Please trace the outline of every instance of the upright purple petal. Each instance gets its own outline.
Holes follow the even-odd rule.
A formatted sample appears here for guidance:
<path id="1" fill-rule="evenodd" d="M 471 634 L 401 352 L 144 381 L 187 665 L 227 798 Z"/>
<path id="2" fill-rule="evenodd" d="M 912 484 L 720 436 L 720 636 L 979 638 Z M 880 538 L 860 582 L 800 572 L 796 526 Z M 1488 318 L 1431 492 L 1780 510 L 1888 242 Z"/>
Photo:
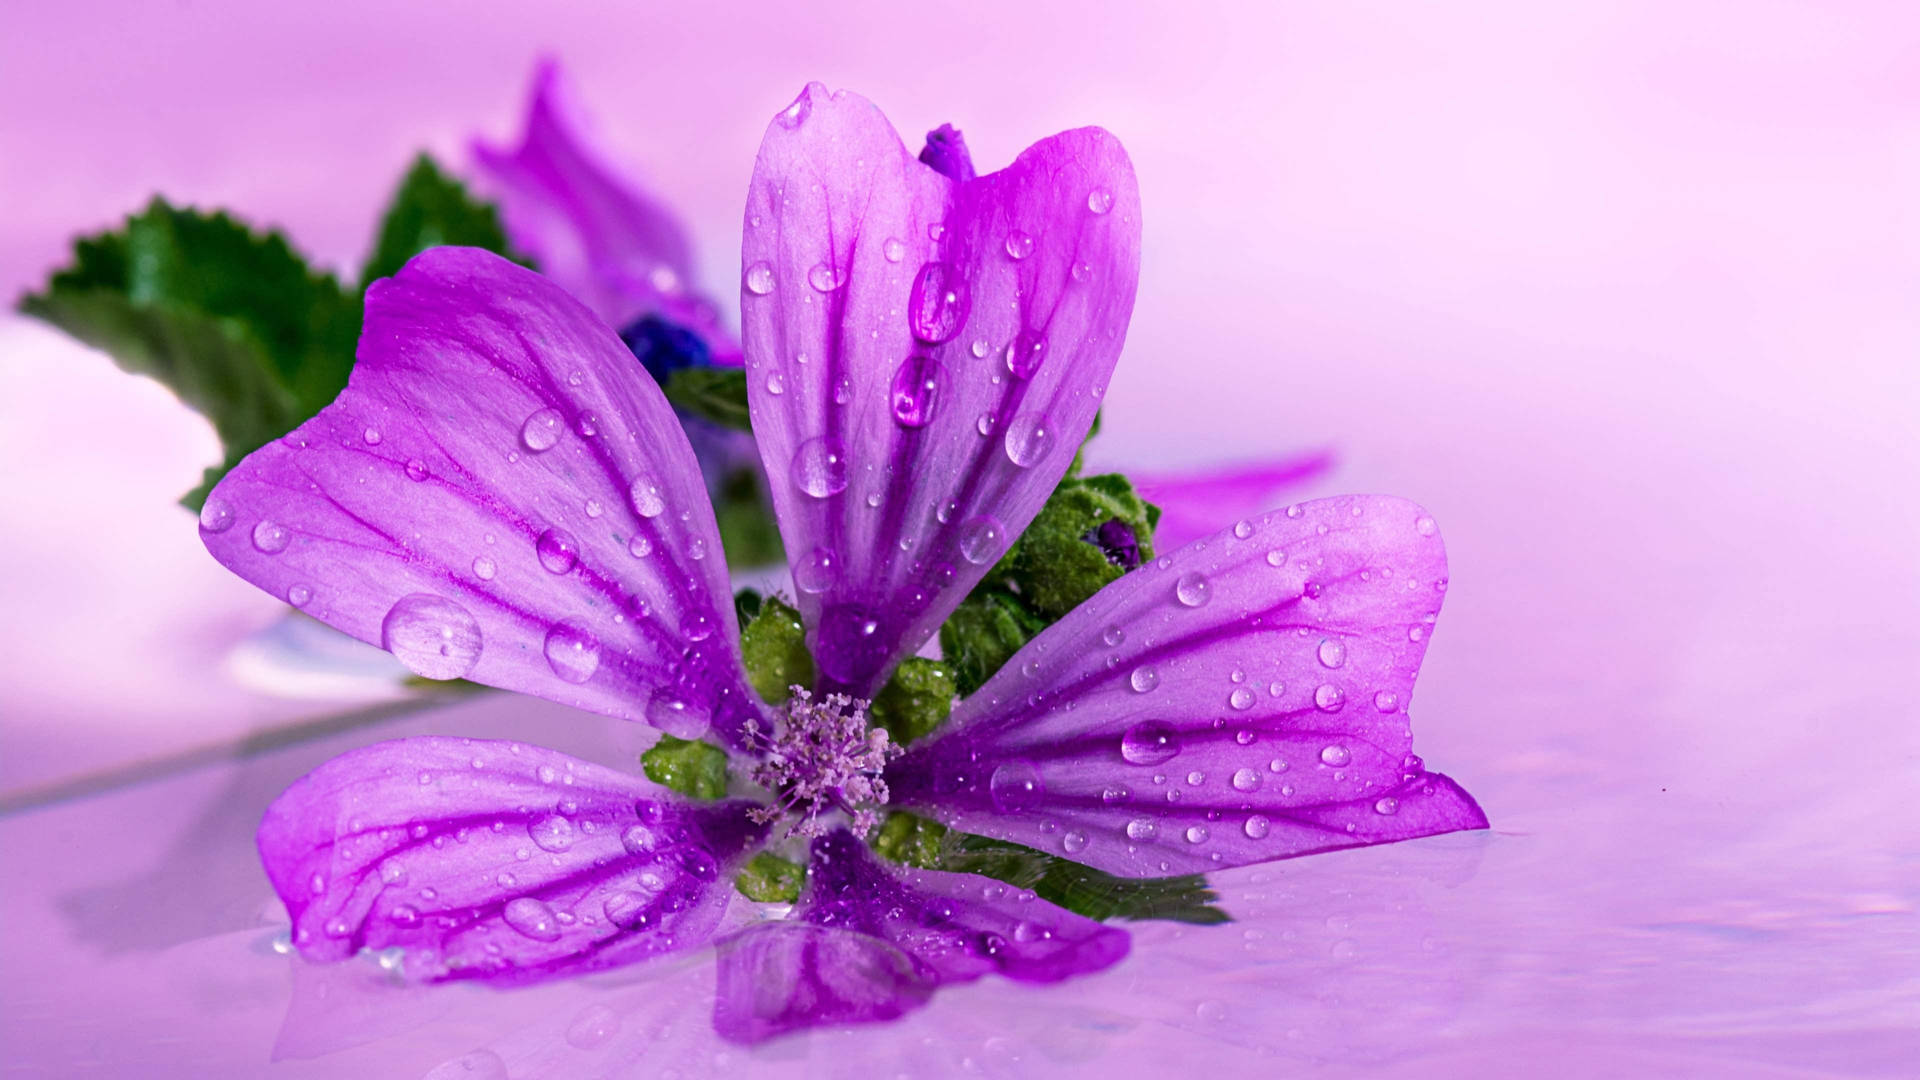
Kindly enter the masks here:
<path id="1" fill-rule="evenodd" d="M 1116 139 L 1091 127 L 1041 140 L 1005 170 L 959 184 L 916 160 L 875 106 L 855 95 L 812 84 L 766 130 L 749 192 L 743 252 L 742 305 L 754 424 L 818 661 L 829 686 L 868 696 L 893 661 L 922 643 L 1028 523 L 1068 467 L 1092 420 L 1122 344 L 1137 282 L 1140 215 L 1132 167 Z"/>
<path id="2" fill-rule="evenodd" d="M 732 870 L 764 837 L 765 827 L 751 823 L 747 801 L 691 805 L 649 782 L 537 747 L 495 741 L 421 737 L 376 744 L 335 758 L 295 783 L 268 808 L 257 836 L 267 874 L 292 917 L 294 942 L 309 960 L 343 960 L 363 948 L 404 948 L 404 970 L 412 978 L 528 980 L 603 968 L 701 944 L 711 935 L 729 900 Z"/>
<path id="3" fill-rule="evenodd" d="M 1121 467 L 1142 497 L 1163 511 L 1154 531 L 1155 542 L 1162 550 L 1171 550 L 1216 532 L 1221 521 L 1254 514 L 1281 501 L 1284 491 L 1299 489 L 1329 472 L 1336 459 L 1332 450 L 1324 449 L 1293 457 L 1182 471 L 1139 470 Z"/>
<path id="4" fill-rule="evenodd" d="M 685 227 L 671 209 L 608 167 L 582 136 L 583 123 L 558 63 L 547 59 L 536 70 L 520 146 L 508 149 L 477 142 L 472 146 L 476 161 L 497 190 L 504 225 L 515 248 L 533 256 L 539 268 L 618 329 L 644 315 L 657 314 L 698 332 L 709 342 L 716 364 L 739 364 L 738 344 L 720 327 L 713 305 L 694 290 L 692 248 Z"/>
<path id="5" fill-rule="evenodd" d="M 1444 550 L 1433 520 L 1411 502 L 1377 495 L 1304 502 L 1194 543 L 1114 582 L 1030 642 L 988 683 L 958 706 L 941 734 L 912 748 L 886 772 L 893 800 L 966 830 L 1058 853 L 1113 873 L 1134 876 L 1188 873 L 1487 825 L 1481 810 L 1463 790 L 1413 757 L 1407 711 L 1418 669 L 1448 582 Z"/>
<path id="6" fill-rule="evenodd" d="M 932 988 L 996 973 L 1024 982 L 1052 982 L 1109 968 L 1128 954 L 1129 935 L 999 882 L 974 875 L 889 867 L 844 828 L 813 841 L 807 889 L 785 924 L 750 928 L 722 946 L 716 1026 L 723 1036 L 745 1043 L 802 1027 L 892 1018 L 923 1005 Z"/>
<path id="7" fill-rule="evenodd" d="M 438 248 L 370 288 L 357 364 L 341 397 L 298 430 L 250 455 L 213 490 L 201 519 L 201 538 L 218 560 L 244 578 L 360 640 L 383 645 L 423 677 L 465 678 L 625 718 L 644 718 L 680 736 L 695 737 L 712 725 L 728 741 L 757 707 L 740 674 L 728 577 L 707 492 L 681 426 L 659 390 L 612 333 L 575 300 L 541 276 L 478 249 Z"/>

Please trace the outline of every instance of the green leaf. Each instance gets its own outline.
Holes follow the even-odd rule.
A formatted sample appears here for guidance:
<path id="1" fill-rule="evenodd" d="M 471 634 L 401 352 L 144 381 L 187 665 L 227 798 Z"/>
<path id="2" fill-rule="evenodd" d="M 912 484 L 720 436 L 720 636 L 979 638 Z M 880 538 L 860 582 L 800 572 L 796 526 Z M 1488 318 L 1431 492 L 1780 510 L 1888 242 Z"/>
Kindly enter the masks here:
<path id="1" fill-rule="evenodd" d="M 212 423 L 224 446 L 223 464 L 209 470 L 200 489 L 183 501 L 197 508 L 207 488 L 244 455 L 295 427 L 332 400 L 346 382 L 360 325 L 357 301 L 331 275 L 313 272 L 278 232 L 257 233 L 225 214 L 176 208 L 157 198 L 117 230 L 77 240 L 72 264 L 54 275 L 44 290 L 23 297 L 19 308 L 108 353 L 122 369 L 156 379 Z"/>
<path id="2" fill-rule="evenodd" d="M 777 524 L 761 491 L 760 473 L 756 468 L 741 468 L 728 473 L 722 482 L 714 500 L 716 519 L 728 565 L 736 569 L 785 564 L 786 558 Z"/>
<path id="3" fill-rule="evenodd" d="M 654 782 L 691 798 L 702 800 L 715 800 L 725 795 L 728 783 L 726 752 L 706 742 L 684 740 L 670 735 L 662 735 L 658 742 L 642 754 L 641 761 L 646 776 Z"/>
<path id="4" fill-rule="evenodd" d="M 376 279 L 393 275 L 413 256 L 433 246 L 453 245 L 483 248 L 531 266 L 531 261 L 512 254 L 495 205 L 472 197 L 463 184 L 447 174 L 424 152 L 414 160 L 389 202 L 378 229 L 375 245 L 361 272 L 362 287 Z"/>
<path id="5" fill-rule="evenodd" d="M 1028 641 L 1048 625 L 1048 621 L 1031 611 L 1018 596 L 983 582 L 954 612 L 940 629 L 941 653 L 954 672 L 957 691 L 963 696 L 975 692 Z"/>
<path id="6" fill-rule="evenodd" d="M 663 386 L 666 397 L 677 409 L 720 425 L 742 431 L 751 431 L 745 369 L 729 367 L 687 367 L 671 371 Z"/>
<path id="7" fill-rule="evenodd" d="M 948 832 L 947 827 L 935 821 L 905 812 L 890 813 L 870 842 L 875 853 L 891 861 L 919 868 L 932 869 L 940 866 L 944 838 Z"/>
<path id="8" fill-rule="evenodd" d="M 889 732 L 894 742 L 904 745 L 924 737 L 947 719 L 957 692 L 956 680 L 952 667 L 944 662 L 920 657 L 909 657 L 900 663 L 887 683 L 873 698 L 868 710 L 870 720 Z"/>
<path id="9" fill-rule="evenodd" d="M 775 597 L 763 599 L 753 618 L 742 627 L 742 660 L 752 686 L 762 699 L 770 704 L 781 704 L 788 700 L 791 686 L 812 686 L 815 673 L 814 661 L 806 645 L 804 625 L 797 610 Z"/>
<path id="10" fill-rule="evenodd" d="M 735 884 L 738 891 L 749 899 L 758 902 L 778 902 L 791 903 L 798 900 L 806 873 L 800 864 L 763 851 L 755 855 L 736 877 Z"/>
<path id="11" fill-rule="evenodd" d="M 1230 921 L 1230 915 L 1215 905 L 1219 899 L 1200 874 L 1144 879 L 1121 878 L 1093 868 L 1016 844 L 965 833 L 948 832 L 937 869 L 972 873 L 994 878 L 1019 888 L 1031 889 L 1043 899 L 1077 913 L 1102 921 L 1115 918 L 1134 920 L 1158 919 L 1198 924 L 1215 924 Z"/>

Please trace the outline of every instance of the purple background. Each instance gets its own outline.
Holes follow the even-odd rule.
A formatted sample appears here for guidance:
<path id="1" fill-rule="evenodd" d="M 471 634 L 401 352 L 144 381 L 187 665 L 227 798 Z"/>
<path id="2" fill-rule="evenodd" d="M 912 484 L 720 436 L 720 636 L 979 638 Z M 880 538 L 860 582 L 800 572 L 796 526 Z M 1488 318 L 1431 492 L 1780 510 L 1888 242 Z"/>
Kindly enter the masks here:
<path id="1" fill-rule="evenodd" d="M 403 1006 L 345 983 L 291 1013 L 278 1065 L 266 1065 L 294 983 L 270 943 L 280 917 L 249 850 L 254 816 L 282 784 L 332 752 L 392 732 L 514 733 L 619 762 L 632 733 L 555 707 L 497 697 L 267 750 L 258 734 L 345 716 L 385 696 L 378 679 L 269 679 L 237 640 L 276 621 L 280 607 L 212 564 L 174 500 L 216 454 L 209 430 L 159 390 L 37 324 L 0 316 L 0 845 L 9 871 L 0 891 L 0 1076 L 416 1076 L 483 1046 L 515 1077 L 754 1071 L 840 1075 L 873 1058 L 916 1074 L 1147 1074 L 1197 1065 L 1395 1075 L 1907 1075 L 1920 1051 L 1920 728 L 1910 699 L 1920 639 L 1920 19 L 1901 4 L 1306 4 L 1163 8 L 986 2 L 926 15 L 916 5 L 855 1 L 816 6 L 298 5 L 32 5 L 8 12 L 0 55 L 0 293 L 11 299 L 59 263 L 73 231 L 103 227 L 156 191 L 284 226 L 302 249 L 336 268 L 358 262 L 389 184 L 421 145 L 464 167 L 468 134 L 511 135 L 535 55 L 563 56 L 609 150 L 690 217 L 707 284 L 725 295 L 738 274 L 739 210 L 761 127 L 807 78 L 860 89 L 908 135 L 952 120 L 987 168 L 1052 130 L 1097 121 L 1123 138 L 1140 176 L 1147 228 L 1138 309 L 1096 446 L 1108 460 L 1176 466 L 1336 446 L 1341 464 L 1314 492 L 1387 491 L 1425 502 L 1447 532 L 1453 584 L 1414 708 L 1418 750 L 1483 800 L 1497 831 L 1221 874 L 1237 923 L 1212 930 L 1149 926 L 1126 965 L 1065 990 L 975 984 L 884 1033 L 828 1034 L 718 1061 L 705 1024 L 708 965 L 513 995 L 457 990 Z M 620 1034 L 584 1050 L 565 1033 L 593 1008 L 613 1011 Z"/>

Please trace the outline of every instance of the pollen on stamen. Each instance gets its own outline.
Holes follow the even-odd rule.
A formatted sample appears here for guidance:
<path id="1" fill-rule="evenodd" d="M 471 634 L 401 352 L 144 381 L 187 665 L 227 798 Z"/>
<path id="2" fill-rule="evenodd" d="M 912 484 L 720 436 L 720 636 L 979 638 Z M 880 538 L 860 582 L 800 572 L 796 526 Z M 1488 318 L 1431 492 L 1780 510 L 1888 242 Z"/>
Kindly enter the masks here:
<path id="1" fill-rule="evenodd" d="M 752 778 L 773 793 L 774 803 L 750 812 L 755 821 L 766 825 L 791 815 L 796 819 L 785 835 L 810 838 L 826 835 L 830 826 L 820 818 L 836 809 L 845 812 L 850 830 L 863 838 L 879 823 L 878 807 L 888 803 L 889 793 L 881 774 L 889 760 L 902 754 L 903 748 L 893 744 L 886 729 L 870 727 L 866 711 L 869 702 L 834 693 L 816 702 L 808 691 L 795 685 L 776 731 L 763 735 L 756 720 L 746 724 L 747 741 L 765 752 L 765 758 L 751 771 Z"/>

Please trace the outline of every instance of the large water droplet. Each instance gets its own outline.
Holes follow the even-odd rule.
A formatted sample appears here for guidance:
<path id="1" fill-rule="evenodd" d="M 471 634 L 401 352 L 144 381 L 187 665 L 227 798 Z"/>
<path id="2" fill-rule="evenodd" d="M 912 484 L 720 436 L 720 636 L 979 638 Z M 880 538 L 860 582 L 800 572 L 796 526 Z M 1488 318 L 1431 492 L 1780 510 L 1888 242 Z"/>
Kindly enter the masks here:
<path id="1" fill-rule="evenodd" d="M 653 695 L 647 706 L 647 720 L 666 734 L 689 740 L 698 739 L 708 731 L 711 725 L 711 714 L 707 709 L 666 692 Z"/>
<path id="2" fill-rule="evenodd" d="M 1175 593 L 1177 600 L 1183 605 L 1189 607 L 1198 607 L 1207 603 L 1211 596 L 1211 585 L 1205 574 L 1196 571 L 1183 574 L 1176 582 Z"/>
<path id="3" fill-rule="evenodd" d="M 769 372 L 764 382 L 765 389 L 770 394 L 776 396 L 783 395 L 785 388 L 785 382 L 784 377 L 779 371 Z"/>
<path id="4" fill-rule="evenodd" d="M 1346 648 L 1343 642 L 1336 639 L 1329 638 L 1321 640 L 1317 649 L 1317 656 L 1320 663 L 1325 667 L 1331 669 L 1336 669 L 1342 666 L 1346 659 Z"/>
<path id="5" fill-rule="evenodd" d="M 792 569 L 796 588 L 803 593 L 816 594 L 824 592 L 838 580 L 840 572 L 840 560 L 832 548 L 816 547 L 804 558 L 798 561 Z"/>
<path id="6" fill-rule="evenodd" d="M 1004 530 L 1000 522 L 991 516 L 981 515 L 970 519 L 961 525 L 958 537 L 958 547 L 963 558 L 975 565 L 985 565 L 999 558 L 1003 551 L 1005 541 Z"/>
<path id="7" fill-rule="evenodd" d="M 1322 711 L 1330 713 L 1339 711 L 1343 707 L 1345 698 L 1342 689 L 1330 683 L 1320 685 L 1314 692 L 1313 698 L 1315 706 Z"/>
<path id="8" fill-rule="evenodd" d="M 629 490 L 630 503 L 640 517 L 650 519 L 658 516 L 666 510 L 666 504 L 658 484 L 648 477 L 638 477 L 631 483 Z"/>
<path id="9" fill-rule="evenodd" d="M 819 436 L 804 441 L 796 451 L 791 463 L 790 476 L 795 485 L 806 494 L 815 498 L 827 498 L 844 491 L 848 483 L 848 469 L 844 448 L 838 439 L 831 436 Z"/>
<path id="10" fill-rule="evenodd" d="M 1391 713 L 1397 710 L 1399 703 L 1398 695 L 1394 691 L 1382 690 L 1376 693 L 1373 700 L 1377 711 L 1384 713 Z"/>
<path id="11" fill-rule="evenodd" d="M 1074 829 L 1067 832 L 1063 835 L 1061 843 L 1063 850 L 1070 854 L 1076 854 L 1084 850 L 1089 845 L 1089 836 L 1082 830 Z"/>
<path id="12" fill-rule="evenodd" d="M 810 268 L 807 275 L 808 284 L 817 291 L 823 293 L 831 292 L 841 287 L 845 280 L 845 276 L 828 262 L 820 262 Z"/>
<path id="13" fill-rule="evenodd" d="M 1259 814 L 1253 814 L 1248 817 L 1243 826 L 1243 830 L 1248 837 L 1254 839 L 1262 839 L 1269 834 L 1271 826 L 1270 820 L 1266 816 Z"/>
<path id="14" fill-rule="evenodd" d="M 1374 809 L 1378 814 L 1390 816 L 1396 814 L 1399 807 L 1398 799 L 1392 797 L 1382 797 L 1375 802 Z"/>
<path id="15" fill-rule="evenodd" d="M 557 941 L 561 936 L 561 929 L 554 912 L 547 904 L 535 898 L 522 896 L 507 902 L 502 911 L 502 918 L 511 927 L 523 935 L 534 940 L 545 942 Z"/>
<path id="16" fill-rule="evenodd" d="M 1106 627 L 1102 633 L 1102 640 L 1108 647 L 1117 647 L 1125 641 L 1125 632 L 1118 624 Z"/>
<path id="17" fill-rule="evenodd" d="M 418 459 L 411 459 L 405 464 L 404 471 L 409 479 L 416 482 L 422 482 L 428 479 L 431 473 L 428 467 Z"/>
<path id="18" fill-rule="evenodd" d="M 994 770 L 989 780 L 989 796 L 995 808 L 1004 814 L 1030 810 L 1044 800 L 1045 788 L 1038 768 L 1024 759 L 1004 762 Z"/>
<path id="19" fill-rule="evenodd" d="M 897 263 L 903 259 L 907 249 L 905 244 L 899 239 L 890 237 L 884 241 L 882 248 L 883 256 L 888 262 Z"/>
<path id="20" fill-rule="evenodd" d="M 1145 693 L 1155 688 L 1159 681 L 1159 676 L 1156 668 L 1151 665 L 1142 665 L 1133 669 L 1129 676 L 1129 684 L 1136 693 Z"/>
<path id="21" fill-rule="evenodd" d="M 937 260 L 923 264 L 912 286 L 909 301 L 909 324 L 912 332 L 919 340 L 933 344 L 943 343 L 954 337 L 964 325 L 970 308 L 970 289 L 963 273 L 952 264 Z"/>
<path id="22" fill-rule="evenodd" d="M 1048 455 L 1054 442 L 1052 431 L 1045 416 L 1035 411 L 1016 416 L 1007 425 L 1004 442 L 1006 454 L 1015 465 L 1024 468 L 1029 468 L 1039 463 Z"/>
<path id="23" fill-rule="evenodd" d="M 1131 725 L 1122 735 L 1120 749 L 1123 759 L 1134 765 L 1149 766 L 1164 763 L 1180 753 L 1180 736 L 1170 724 L 1155 720 L 1145 720 Z"/>
<path id="24" fill-rule="evenodd" d="M 1321 761 L 1327 766 L 1337 768 L 1343 767 L 1349 764 L 1351 760 L 1351 753 L 1345 746 L 1338 744 L 1330 744 L 1322 749 L 1319 756 Z"/>
<path id="25" fill-rule="evenodd" d="M 1127 836 L 1132 840 L 1142 842 L 1151 841 L 1157 836 L 1158 830 L 1157 823 L 1149 819 L 1137 818 L 1129 821 L 1125 827 Z"/>
<path id="26" fill-rule="evenodd" d="M 287 603 L 296 608 L 303 608 L 311 601 L 313 594 L 311 588 L 303 584 L 293 584 L 287 591 Z"/>
<path id="27" fill-rule="evenodd" d="M 572 822 L 564 816 L 555 812 L 529 824 L 528 829 L 531 838 L 538 847 L 551 853 L 562 853 L 571 849 L 575 841 L 575 832 Z"/>
<path id="28" fill-rule="evenodd" d="M 209 498 L 204 504 L 199 516 L 200 528 L 211 533 L 222 533 L 231 528 L 235 521 L 235 514 L 232 508 L 223 500 Z"/>
<path id="29" fill-rule="evenodd" d="M 1022 330 L 1008 346 L 1005 352 L 1006 364 L 1011 374 L 1022 380 L 1030 379 L 1044 363 L 1048 350 L 1048 339 L 1041 333 L 1030 330 Z"/>
<path id="30" fill-rule="evenodd" d="M 932 418 L 944 381 L 944 371 L 940 362 L 931 355 L 915 354 L 902 361 L 895 374 L 891 389 L 891 405 L 893 418 L 902 426 L 912 428 L 923 427 Z"/>
<path id="31" fill-rule="evenodd" d="M 774 288 L 775 278 L 771 265 L 765 261 L 759 261 L 747 268 L 743 276 L 745 288 L 752 294 L 762 296 L 769 294 Z"/>
<path id="32" fill-rule="evenodd" d="M 577 684 L 586 682 L 597 670 L 601 654 L 601 643 L 581 619 L 570 617 L 555 623 L 546 634 L 543 650 L 549 666 L 558 677 L 567 682 Z"/>
<path id="33" fill-rule="evenodd" d="M 483 646 L 479 624 L 466 609 L 452 601 L 432 594 L 416 593 L 404 597 L 393 605 L 382 622 L 382 645 L 413 673 L 428 679 L 447 680 L 465 677 L 476 664 Z"/>
<path id="34" fill-rule="evenodd" d="M 527 417 L 521 431 L 521 441 L 531 452 L 543 452 L 553 447 L 565 430 L 564 418 L 557 409 L 549 407 L 538 410 Z"/>
<path id="35" fill-rule="evenodd" d="M 291 532 L 283 526 L 268 520 L 261 520 L 252 531 L 252 543 L 255 548 L 264 554 L 277 554 L 285 550 L 291 542 Z"/>
<path id="36" fill-rule="evenodd" d="M 541 565 L 548 571 L 555 574 L 565 574 L 574 569 L 578 561 L 579 549 L 577 539 L 570 533 L 554 526 L 543 531 L 536 543 L 536 552 Z"/>
<path id="37" fill-rule="evenodd" d="M 476 578 L 485 581 L 493 579 L 496 573 L 496 564 L 491 558 L 480 556 L 474 559 L 472 563 L 472 570 Z"/>
<path id="38" fill-rule="evenodd" d="M 1016 261 L 1023 260 L 1032 254 L 1035 246 L 1034 238 L 1029 234 L 1020 230 L 1013 230 L 1007 235 L 1004 244 L 1007 255 Z"/>
<path id="39" fill-rule="evenodd" d="M 1230 692 L 1229 703 L 1234 710 L 1245 710 L 1250 708 L 1255 700 L 1255 694 L 1249 688 L 1239 687 Z"/>
<path id="40" fill-rule="evenodd" d="M 1103 188 L 1095 188 L 1088 194 L 1087 205 L 1090 212 L 1102 216 L 1110 211 L 1113 201 L 1113 196 L 1110 191 Z"/>
<path id="41" fill-rule="evenodd" d="M 1196 824 L 1186 829 L 1184 835 L 1187 843 L 1197 845 L 1203 843 L 1209 838 L 1209 830 L 1205 826 Z"/>
<path id="42" fill-rule="evenodd" d="M 1256 770 L 1249 767 L 1243 767 L 1235 772 L 1231 778 L 1231 784 L 1237 790 L 1244 792 L 1252 792 L 1258 790 L 1262 782 L 1262 775 Z"/>

